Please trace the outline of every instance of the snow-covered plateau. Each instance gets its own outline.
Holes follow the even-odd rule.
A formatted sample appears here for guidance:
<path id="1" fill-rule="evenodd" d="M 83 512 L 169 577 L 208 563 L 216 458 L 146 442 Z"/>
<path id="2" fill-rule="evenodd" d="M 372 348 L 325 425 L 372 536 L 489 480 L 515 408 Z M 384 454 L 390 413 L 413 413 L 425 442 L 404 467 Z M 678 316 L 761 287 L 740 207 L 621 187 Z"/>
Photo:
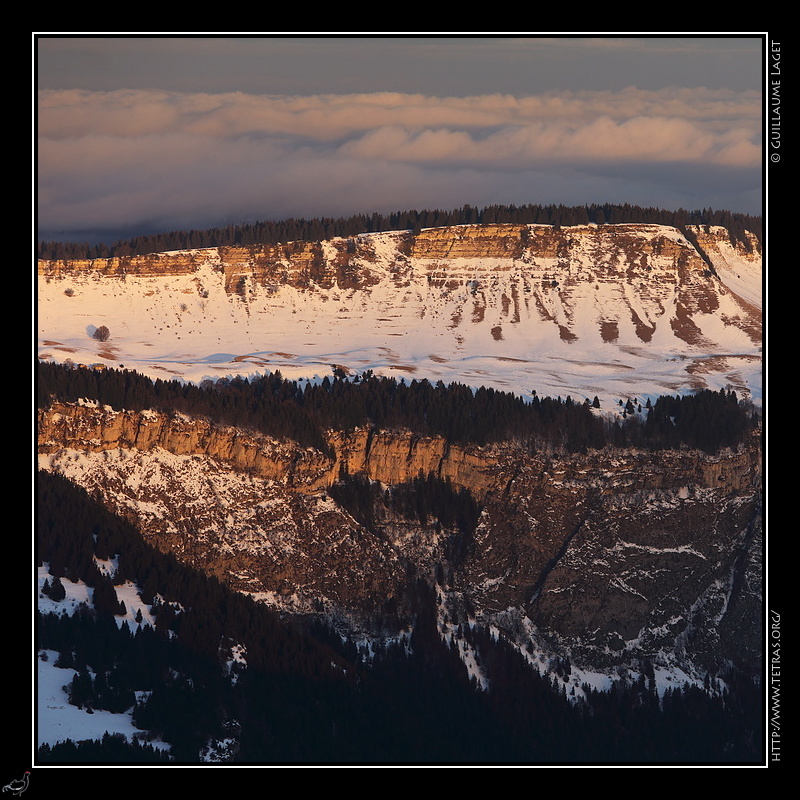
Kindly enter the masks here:
<path id="1" fill-rule="evenodd" d="M 43 359 L 135 369 L 154 378 L 202 380 L 275 371 L 290 379 L 320 379 L 338 366 L 351 375 L 371 370 L 378 375 L 488 386 L 527 395 L 599 399 L 606 405 L 626 396 L 643 398 L 704 388 L 730 390 L 761 403 L 761 332 L 762 266 L 757 241 L 750 252 L 731 244 L 724 229 L 712 229 L 701 239 L 713 272 L 692 243 L 674 228 L 655 225 L 609 225 L 554 229 L 532 226 L 495 226 L 498 235 L 477 240 L 477 225 L 422 231 L 409 246 L 409 232 L 379 233 L 315 244 L 315 272 L 293 252 L 222 248 L 157 255 L 157 267 L 120 263 L 112 271 L 103 262 L 40 262 L 38 281 L 38 354 Z M 92 337 L 101 325 L 110 331 L 107 342 Z"/>

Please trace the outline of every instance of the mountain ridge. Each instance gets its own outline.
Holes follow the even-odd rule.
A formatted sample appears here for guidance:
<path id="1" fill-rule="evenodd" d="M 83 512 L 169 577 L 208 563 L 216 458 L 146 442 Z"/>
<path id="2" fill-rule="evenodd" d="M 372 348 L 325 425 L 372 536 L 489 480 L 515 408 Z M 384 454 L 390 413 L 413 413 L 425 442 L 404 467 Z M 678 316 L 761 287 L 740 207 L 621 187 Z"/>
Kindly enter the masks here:
<path id="1" fill-rule="evenodd" d="M 652 225 L 594 225 L 566 228 L 507 224 L 379 233 L 319 242 L 225 248 L 89 261 L 39 263 L 39 356 L 45 358 L 128 366 L 155 377 L 178 377 L 193 381 L 279 370 L 286 377 L 318 379 L 337 367 L 352 375 L 364 372 L 491 386 L 512 391 L 605 400 L 711 388 L 730 388 L 760 403 L 761 329 L 761 258 L 756 238 L 750 251 L 734 248 L 725 229 L 698 228 L 693 235 L 705 254 L 676 229 Z M 104 323 L 112 338 L 102 346 L 85 338 Z"/>

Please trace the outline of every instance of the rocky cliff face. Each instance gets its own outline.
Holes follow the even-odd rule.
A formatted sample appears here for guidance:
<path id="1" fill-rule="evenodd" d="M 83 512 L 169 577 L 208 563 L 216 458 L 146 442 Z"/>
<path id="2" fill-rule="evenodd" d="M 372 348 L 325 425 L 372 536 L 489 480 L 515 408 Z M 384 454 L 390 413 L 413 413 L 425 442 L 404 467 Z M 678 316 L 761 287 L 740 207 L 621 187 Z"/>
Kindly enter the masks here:
<path id="1" fill-rule="evenodd" d="M 209 457 L 234 469 L 305 492 L 320 491 L 336 481 L 343 467 L 349 475 L 362 474 L 373 480 L 389 485 L 408 482 L 420 475 L 434 475 L 466 489 L 481 500 L 491 493 L 508 491 L 523 465 L 533 462 L 534 456 L 511 445 L 486 447 L 452 445 L 440 437 L 425 437 L 405 431 L 373 431 L 362 428 L 349 433 L 330 431 L 328 437 L 336 456 L 330 458 L 311 448 L 199 419 L 150 411 L 142 412 L 116 411 L 91 405 L 58 403 L 38 412 L 38 452 L 51 453 L 64 448 L 90 453 L 122 449 L 147 451 L 158 447 L 171 454 Z M 704 488 L 745 491 L 752 486 L 758 468 L 752 449 L 716 457 L 684 451 L 666 451 L 656 454 L 622 450 L 603 464 L 606 493 L 653 489 L 675 489 L 690 483 Z M 597 456 L 574 456 L 556 462 L 555 481 L 576 480 L 596 466 Z"/>
<path id="2" fill-rule="evenodd" d="M 107 408 L 67 404 L 56 404 L 38 414 L 38 445 L 40 453 L 55 452 L 63 447 L 84 452 L 99 453 L 117 449 L 147 451 L 157 448 L 178 456 L 190 455 L 208 457 L 239 471 L 251 473 L 264 480 L 274 481 L 295 488 L 313 491 L 330 484 L 331 462 L 315 450 L 301 448 L 292 443 L 282 443 L 267 437 L 250 434 L 235 428 L 216 426 L 207 421 L 178 415 L 167 415 L 154 412 L 116 412 Z"/>
<path id="3" fill-rule="evenodd" d="M 665 226 L 637 224 L 555 228 L 545 225 L 496 224 L 492 225 L 466 225 L 422 230 L 416 235 L 406 232 L 333 239 L 321 242 L 295 242 L 274 245 L 230 246 L 200 250 L 100 259 L 38 262 L 38 274 L 44 278 L 92 275 L 119 278 L 130 276 L 150 277 L 191 274 L 203 263 L 210 263 L 223 274 L 228 292 L 239 292 L 244 277 L 262 286 L 285 284 L 301 289 L 313 283 L 321 287 L 362 288 L 378 282 L 381 272 L 370 272 L 369 265 L 378 261 L 376 243 L 394 248 L 393 266 L 397 271 L 407 267 L 409 259 L 420 260 L 430 272 L 458 272 L 458 260 L 502 260 L 510 270 L 517 261 L 532 267 L 551 267 L 539 277 L 544 281 L 575 277 L 575 266 L 589 253 L 598 269 L 599 278 L 618 280 L 621 264 L 629 277 L 646 277 L 654 270 L 666 268 L 674 283 L 693 274 L 705 278 L 713 264 L 703 258 L 708 255 L 714 260 L 724 259 L 725 248 L 754 261 L 760 260 L 760 247 L 753 237 L 751 249 L 731 245 L 724 230 L 691 226 L 694 243 Z"/>
<path id="4" fill-rule="evenodd" d="M 287 608 L 345 614 L 367 626 L 378 617 L 401 625 L 409 575 L 438 576 L 450 619 L 478 619 L 501 628 L 522 647 L 535 647 L 596 670 L 634 658 L 710 668 L 732 659 L 751 672 L 759 667 L 759 516 L 760 458 L 758 443 L 714 457 L 688 451 L 653 453 L 610 451 L 570 457 L 524 451 L 510 444 L 487 447 L 458 447 L 403 431 L 330 433 L 331 455 L 186 417 L 116 412 L 92 406 L 59 404 L 39 414 L 40 466 L 65 473 L 136 523 L 151 540 L 236 586 Z M 472 493 L 482 510 L 476 530 L 467 534 L 376 508 L 376 526 L 368 531 L 326 493 L 343 469 L 391 488 L 430 473 Z"/>
<path id="5" fill-rule="evenodd" d="M 210 264 L 223 275 L 226 289 L 229 293 L 241 293 L 245 282 L 268 287 L 279 284 L 302 288 L 312 283 L 328 288 L 335 284 L 344 287 L 367 286 L 375 281 L 369 270 L 355 264 L 368 263 L 376 257 L 370 238 L 353 237 L 322 242 L 296 242 L 272 245 L 235 246 L 98 259 L 38 261 L 38 274 L 44 278 L 53 278 L 102 276 L 108 278 L 175 276 L 193 274 L 201 264 Z M 400 248 L 408 236 L 398 233 L 395 237 Z"/>

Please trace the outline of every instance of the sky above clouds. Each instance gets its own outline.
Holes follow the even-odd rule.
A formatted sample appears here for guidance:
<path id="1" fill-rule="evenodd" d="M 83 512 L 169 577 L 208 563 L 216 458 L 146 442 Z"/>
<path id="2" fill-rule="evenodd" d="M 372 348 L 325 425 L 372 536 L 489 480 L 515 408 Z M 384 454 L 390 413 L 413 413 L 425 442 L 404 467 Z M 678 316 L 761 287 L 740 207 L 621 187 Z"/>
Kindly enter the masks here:
<path id="1" fill-rule="evenodd" d="M 38 225 L 40 238 L 109 241 L 140 233 L 291 217 L 340 216 L 418 208 L 455 208 L 463 205 L 625 202 L 667 208 L 716 208 L 755 214 L 762 212 L 762 35 L 743 36 L 441 36 L 363 35 L 359 36 L 93 36 L 35 35 Z"/>

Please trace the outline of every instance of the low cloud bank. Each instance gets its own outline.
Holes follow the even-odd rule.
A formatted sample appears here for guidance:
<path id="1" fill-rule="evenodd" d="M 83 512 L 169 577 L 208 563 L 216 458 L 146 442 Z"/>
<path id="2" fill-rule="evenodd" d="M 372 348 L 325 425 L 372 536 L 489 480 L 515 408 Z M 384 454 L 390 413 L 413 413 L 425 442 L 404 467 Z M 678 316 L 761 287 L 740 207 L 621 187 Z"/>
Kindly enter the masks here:
<path id="1" fill-rule="evenodd" d="M 239 93 L 205 94 L 134 90 L 101 91 L 47 90 L 39 93 L 38 133 L 39 231 L 169 229 L 292 216 L 341 215 L 415 207 L 452 208 L 465 204 L 626 202 L 667 207 L 714 207 L 760 214 L 761 184 L 761 100 L 758 92 L 674 88 L 650 91 L 630 88 L 621 91 L 574 92 L 522 97 L 496 94 L 470 97 L 440 97 L 395 93 L 277 97 Z"/>

